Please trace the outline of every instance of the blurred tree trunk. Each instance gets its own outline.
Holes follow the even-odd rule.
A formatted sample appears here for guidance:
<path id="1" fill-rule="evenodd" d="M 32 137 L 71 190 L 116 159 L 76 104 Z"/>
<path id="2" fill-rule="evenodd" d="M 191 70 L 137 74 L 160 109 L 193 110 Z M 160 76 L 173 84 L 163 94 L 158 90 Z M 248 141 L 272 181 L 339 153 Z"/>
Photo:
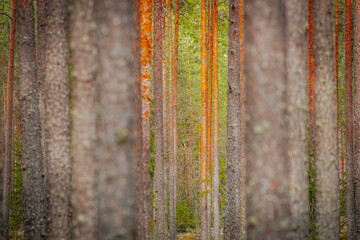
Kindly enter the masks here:
<path id="1" fill-rule="evenodd" d="M 285 2 L 286 12 L 286 40 L 286 55 L 287 77 L 287 113 L 288 135 L 287 144 L 288 148 L 287 152 L 289 161 L 290 173 L 290 196 L 291 218 L 293 228 L 292 239 L 309 239 L 309 222 L 308 183 L 308 168 L 307 137 L 307 114 L 306 109 L 308 101 L 307 94 L 307 85 L 306 81 L 308 76 L 307 55 L 307 37 L 308 31 L 304 27 L 307 23 L 307 1 L 289 0 Z"/>
<path id="2" fill-rule="evenodd" d="M 155 189 L 154 193 L 155 197 L 155 214 L 154 221 L 155 225 L 154 232 L 154 239 L 164 240 L 168 239 L 168 234 L 166 212 L 167 206 L 164 196 L 165 191 L 164 178 L 165 171 L 164 164 L 164 150 L 163 135 L 164 128 L 163 123 L 163 107 L 164 109 L 163 96 L 164 92 L 163 85 L 163 50 L 164 46 L 162 33 L 163 34 L 164 21 L 163 1 L 161 0 L 154 0 L 153 5 L 154 3 L 154 130 L 155 152 L 155 166 L 154 179 Z"/>
<path id="3" fill-rule="evenodd" d="M 286 16 L 284 1 L 278 0 L 263 1 L 259 0 L 245 2 L 246 15 L 245 20 L 245 50 L 247 99 L 246 106 L 248 114 L 246 133 L 247 144 L 247 172 L 246 176 L 247 182 L 247 216 L 248 220 L 247 231 L 248 239 L 290 239 L 289 233 L 291 228 L 290 183 L 290 164 L 287 154 L 286 99 L 287 72 L 286 67 L 286 30 L 285 26 Z M 240 90 L 231 86 L 230 90 L 236 93 Z"/>
<path id="4" fill-rule="evenodd" d="M 70 132 L 69 99 L 68 56 L 68 3 L 64 0 L 45 1 L 46 20 L 45 33 L 45 45 L 46 45 L 44 61 L 44 81 L 42 85 L 45 101 L 45 115 L 46 147 L 45 151 L 46 161 L 46 186 L 48 203 L 47 226 L 47 239 L 57 239 L 61 238 L 66 239 L 70 238 L 71 216 L 70 204 L 71 192 Z"/>
<path id="5" fill-rule="evenodd" d="M 5 128 L 5 147 L 4 166 L 3 175 L 4 173 L 3 200 L 3 226 L 4 228 L 3 237 L 8 240 L 9 228 L 9 200 L 10 196 L 11 176 L 11 168 L 12 146 L 12 121 L 13 99 L 13 86 L 14 64 L 15 43 L 16 23 L 16 0 L 12 0 L 12 8 L 10 34 L 9 54 L 8 63 L 8 77 L 7 94 L 7 98 Z"/>
<path id="6" fill-rule="evenodd" d="M 241 101 L 240 72 L 240 2 L 237 0 L 229 0 L 229 38 L 228 61 L 228 77 L 227 106 L 227 122 L 226 173 L 225 211 L 224 228 L 224 240 L 239 239 L 241 232 L 240 207 L 240 188 L 241 148 L 245 147 L 241 145 L 241 118 L 240 107 Z"/>
<path id="7" fill-rule="evenodd" d="M 98 166 L 95 158 L 96 136 L 96 85 L 97 53 L 96 44 L 97 38 L 96 33 L 93 27 L 95 23 L 94 16 L 94 0 L 72 0 L 73 9 L 71 13 L 71 41 L 72 63 L 73 78 L 72 83 L 72 95 L 73 99 L 72 120 L 73 169 L 72 173 L 73 193 L 73 235 L 75 239 L 79 239 L 96 240 L 96 231 L 97 213 L 95 183 L 95 172 Z"/>
<path id="8" fill-rule="evenodd" d="M 39 105 L 39 101 L 38 94 L 39 90 L 36 66 L 35 28 L 34 7 L 32 1 L 19 0 L 17 10 L 17 20 L 18 24 L 17 31 L 17 44 L 18 50 L 19 72 L 18 80 L 19 82 L 19 96 L 21 111 L 21 122 L 22 132 L 21 141 L 22 155 L 23 181 L 24 221 L 24 235 L 26 239 L 45 239 L 45 225 L 46 221 L 45 204 L 45 194 L 43 174 L 43 161 L 41 139 L 41 131 Z M 20 132 L 20 125 L 18 129 Z"/>
<path id="9" fill-rule="evenodd" d="M 320 239 L 339 239 L 339 185 L 337 145 L 336 118 L 336 84 L 334 76 L 334 64 L 333 19 L 333 2 L 329 0 L 314 0 L 313 4 L 314 16 L 314 46 L 315 74 L 316 79 L 315 84 L 315 90 L 316 94 L 315 98 L 316 112 L 315 118 L 316 124 L 316 160 L 315 164 L 316 174 L 316 207 L 317 217 L 316 215 L 317 237 Z"/>
<path id="10" fill-rule="evenodd" d="M 129 0 L 125 1 L 107 0 L 95 0 L 94 10 L 96 9 L 95 17 L 98 33 L 98 63 L 97 84 L 98 88 L 97 119 L 97 140 L 96 159 L 99 165 L 97 177 L 98 199 L 98 220 L 97 239 L 134 239 L 136 228 L 135 224 L 134 189 L 134 175 L 135 165 L 134 160 L 135 138 L 134 129 L 135 131 L 133 109 L 138 107 L 134 105 L 135 84 L 137 73 L 134 74 L 134 65 L 136 55 L 134 50 L 136 37 L 134 37 L 134 2 Z"/>

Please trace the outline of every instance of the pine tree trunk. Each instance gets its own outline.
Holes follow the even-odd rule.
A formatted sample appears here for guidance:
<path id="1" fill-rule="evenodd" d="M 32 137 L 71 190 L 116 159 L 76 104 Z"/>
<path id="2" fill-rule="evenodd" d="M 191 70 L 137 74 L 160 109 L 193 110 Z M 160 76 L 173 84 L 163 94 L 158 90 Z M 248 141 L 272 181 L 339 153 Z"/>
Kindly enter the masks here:
<path id="1" fill-rule="evenodd" d="M 97 90 L 98 94 L 97 117 L 97 138 L 96 159 L 99 165 L 97 177 L 98 201 L 98 220 L 97 239 L 135 239 L 135 230 L 134 175 L 135 165 L 134 161 L 135 137 L 134 131 L 136 127 L 134 123 L 133 109 L 138 107 L 134 105 L 135 86 L 136 81 L 134 71 L 135 55 L 134 18 L 134 2 L 129 0 L 125 1 L 107 0 L 95 0 L 94 10 L 96 8 L 95 18 L 98 34 L 98 59 Z"/>
<path id="2" fill-rule="evenodd" d="M 316 123 L 316 160 L 315 164 L 316 170 L 316 206 L 317 214 L 316 218 L 317 234 L 318 239 L 339 239 L 339 183 L 337 150 L 336 113 L 336 84 L 334 76 L 334 60 L 333 23 L 333 3 L 329 0 L 314 0 L 313 4 L 314 16 L 314 44 L 315 74 L 315 89 L 316 95 L 315 99 L 316 111 L 315 119 Z"/>
<path id="3" fill-rule="evenodd" d="M 287 38 L 286 47 L 287 85 L 287 110 L 288 138 L 287 142 L 288 150 L 288 155 L 290 170 L 290 195 L 291 219 L 293 228 L 292 239 L 308 239 L 309 235 L 308 208 L 309 208 L 308 197 L 308 170 L 307 135 L 307 113 L 305 110 L 307 106 L 307 78 L 308 74 L 307 59 L 307 31 L 304 27 L 307 23 L 307 1 L 289 0 L 285 4 L 286 10 L 286 34 Z"/>
<path id="4" fill-rule="evenodd" d="M 224 227 L 224 239 L 226 240 L 239 239 L 241 232 L 240 207 L 240 172 L 241 164 L 240 160 L 241 156 L 241 143 L 241 127 L 240 102 L 241 98 L 240 77 L 240 35 L 239 31 L 240 27 L 240 2 L 236 0 L 229 0 L 229 38 L 228 61 L 228 80 L 227 103 L 227 123 L 226 172 L 225 212 Z"/>
<path id="5" fill-rule="evenodd" d="M 163 123 L 163 83 L 163 46 L 163 18 L 163 11 L 162 0 L 154 0 L 154 73 L 154 131 L 155 153 L 155 164 L 154 179 L 155 189 L 154 193 L 155 197 L 155 215 L 154 220 L 155 224 L 154 233 L 154 239 L 167 240 L 168 236 L 166 212 L 166 202 L 164 196 L 165 191 L 164 178 L 164 153 L 163 136 L 164 138 L 163 132 L 164 128 Z"/>
<path id="6" fill-rule="evenodd" d="M 48 202 L 47 227 L 47 239 L 57 239 L 61 238 L 66 239 L 70 238 L 71 211 L 70 210 L 71 184 L 70 139 L 69 94 L 68 63 L 68 20 L 67 16 L 68 6 L 67 1 L 61 0 L 45 1 L 46 21 L 45 31 L 46 33 L 45 39 L 46 43 L 44 70 L 45 78 L 42 86 L 44 91 L 45 103 L 46 108 L 45 111 L 46 151 L 45 155 L 47 159 L 46 172 L 46 186 Z"/>
<path id="7" fill-rule="evenodd" d="M 72 69 L 73 74 L 72 87 L 73 106 L 72 113 L 72 129 L 73 161 L 73 175 L 72 179 L 73 187 L 73 214 L 72 218 L 74 239 L 95 240 L 96 236 L 97 209 L 96 202 L 95 180 L 97 165 L 95 157 L 96 139 L 96 80 L 97 58 L 97 51 L 96 47 L 97 39 L 96 33 L 93 27 L 95 23 L 94 16 L 94 0 L 77 0 L 72 1 L 73 9 L 71 13 L 71 35 Z"/>
<path id="8" fill-rule="evenodd" d="M 24 220 L 24 235 L 26 239 L 45 239 L 45 194 L 43 174 L 43 161 L 41 139 L 41 132 L 38 91 L 39 91 L 36 67 L 35 28 L 34 19 L 34 7 L 32 1 L 19 0 L 18 2 L 17 13 L 18 19 L 17 38 L 19 69 L 19 93 L 21 104 L 21 121 L 22 133 L 21 140 L 23 180 Z"/>
<path id="9" fill-rule="evenodd" d="M 4 168 L 3 173 L 4 171 L 3 204 L 3 212 L 4 216 L 3 221 L 4 232 L 3 233 L 4 239 L 8 239 L 9 229 L 9 200 L 10 196 L 11 176 L 11 169 L 12 147 L 12 121 L 13 99 L 13 86 L 14 64 L 15 41 L 16 23 L 16 0 L 12 0 L 12 11 L 11 18 L 12 16 L 10 31 L 9 57 L 8 60 L 8 77 L 7 94 L 7 98 L 5 128 L 5 145 Z"/>
<path id="10" fill-rule="evenodd" d="M 200 164 L 200 207 L 201 223 L 201 227 L 200 240 L 208 240 L 207 231 L 206 232 L 207 224 L 207 213 L 206 190 L 206 164 L 207 160 L 206 143 L 206 116 L 207 118 L 206 110 L 207 100 L 206 102 L 207 94 L 206 78 L 207 60 L 206 31 L 206 0 L 201 0 L 201 131 Z"/>
<path id="11" fill-rule="evenodd" d="M 291 228 L 290 188 L 290 163 L 287 156 L 286 95 L 287 72 L 286 67 L 286 32 L 285 25 L 286 15 L 284 1 L 278 0 L 263 1 L 259 0 L 245 1 L 245 7 L 248 11 L 245 20 L 245 61 L 247 96 L 246 107 L 248 114 L 246 133 L 247 144 L 247 171 L 246 175 L 247 183 L 247 214 L 248 222 L 247 233 L 249 239 L 290 239 L 289 233 Z M 237 88 L 231 91 L 237 92 Z"/>
<path id="12" fill-rule="evenodd" d="M 354 98 L 354 164 L 355 200 L 355 217 L 354 236 L 360 236 L 360 0 L 355 0 L 354 3 L 354 22 L 353 20 L 354 28 L 353 30 L 354 36 L 353 54 L 354 60 L 353 66 L 354 76 L 353 82 Z"/>

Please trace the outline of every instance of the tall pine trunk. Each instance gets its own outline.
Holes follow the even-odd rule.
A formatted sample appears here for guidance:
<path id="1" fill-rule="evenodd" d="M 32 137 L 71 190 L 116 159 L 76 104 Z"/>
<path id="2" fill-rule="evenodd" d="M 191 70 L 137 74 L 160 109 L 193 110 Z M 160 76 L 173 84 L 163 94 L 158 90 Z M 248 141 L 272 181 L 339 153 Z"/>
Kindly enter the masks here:
<path id="1" fill-rule="evenodd" d="M 13 86 L 14 64 L 15 41 L 16 23 L 16 0 L 12 0 L 12 8 L 10 34 L 9 54 L 8 63 L 7 102 L 6 109 L 5 132 L 5 147 L 4 166 L 3 199 L 3 226 L 4 228 L 3 237 L 8 240 L 9 228 L 9 201 L 10 197 L 11 175 L 11 169 L 12 147 L 12 121 L 13 99 Z"/>
<path id="2" fill-rule="evenodd" d="M 316 112 L 315 116 L 316 126 L 316 160 L 315 164 L 316 170 L 316 208 L 317 214 L 316 218 L 317 236 L 320 239 L 338 239 L 339 235 L 339 183 L 337 149 L 338 149 L 336 127 L 336 84 L 334 76 L 334 57 L 333 26 L 333 2 L 329 0 L 313 0 L 314 20 L 314 46 L 315 74 L 315 90 L 316 94 L 315 98 Z"/>
<path id="3" fill-rule="evenodd" d="M 247 231 L 248 239 L 289 239 L 289 234 L 291 227 L 290 184 L 290 164 L 287 154 L 286 99 L 287 72 L 286 67 L 286 30 L 285 26 L 286 16 L 286 10 L 284 1 L 278 0 L 263 1 L 259 0 L 245 2 L 246 15 L 245 20 L 245 51 L 247 99 L 246 108 L 249 116 L 246 129 L 247 149 L 247 172 L 246 176 L 247 182 L 247 216 L 248 220 Z"/>
<path id="4" fill-rule="evenodd" d="M 73 184 L 73 214 L 72 218 L 73 228 L 73 235 L 75 239 L 79 239 L 96 240 L 96 231 L 97 213 L 95 183 L 95 173 L 98 166 L 95 158 L 96 136 L 96 71 L 98 66 L 97 61 L 97 53 L 96 44 L 97 38 L 95 29 L 91 27 L 95 24 L 94 15 L 94 0 L 76 0 L 72 1 L 73 9 L 71 15 L 71 44 L 73 77 L 72 82 L 72 97 L 73 101 L 72 118 L 72 124 L 73 172 L 72 182 Z"/>
<path id="5" fill-rule="evenodd" d="M 307 133 L 307 114 L 306 110 L 308 98 L 307 97 L 307 79 L 308 75 L 307 58 L 307 29 L 303 27 L 307 24 L 307 1 L 289 0 L 285 2 L 286 12 L 286 55 L 287 77 L 287 129 L 288 133 L 287 147 L 288 145 L 287 155 L 289 160 L 290 174 L 290 196 L 291 218 L 293 228 L 292 239 L 309 239 L 309 225 L 308 210 L 309 206 L 308 199 L 308 172 Z"/>
<path id="6" fill-rule="evenodd" d="M 43 161 L 41 139 L 41 131 L 39 105 L 39 100 L 38 96 L 39 90 L 36 66 L 36 58 L 34 12 L 34 7 L 32 1 L 19 0 L 17 9 L 18 13 L 17 42 L 18 50 L 19 72 L 19 90 L 21 114 L 21 123 L 22 133 L 21 138 L 23 177 L 24 222 L 24 235 L 26 239 L 45 239 L 45 225 L 46 221 L 45 216 L 45 192 L 43 174 Z"/>

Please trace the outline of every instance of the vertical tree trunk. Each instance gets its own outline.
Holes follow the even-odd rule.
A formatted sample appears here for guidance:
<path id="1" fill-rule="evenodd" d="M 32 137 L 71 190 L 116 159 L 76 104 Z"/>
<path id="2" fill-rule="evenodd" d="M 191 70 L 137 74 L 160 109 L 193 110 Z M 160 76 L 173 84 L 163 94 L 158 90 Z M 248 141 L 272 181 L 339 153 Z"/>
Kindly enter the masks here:
<path id="1" fill-rule="evenodd" d="M 241 126 L 240 103 L 241 99 L 240 78 L 240 6 L 240 2 L 236 0 L 231 0 L 229 3 L 229 39 L 228 62 L 228 70 L 227 121 L 227 138 L 226 159 L 227 163 L 226 168 L 226 182 L 225 205 L 224 234 L 224 240 L 239 239 L 241 232 L 240 207 L 240 170 L 241 164 L 240 160 L 241 148 Z"/>
<path id="2" fill-rule="evenodd" d="M 355 172 L 354 170 L 355 194 L 355 217 L 354 236 L 360 236 L 360 0 L 354 0 L 354 27 L 353 31 L 354 35 L 354 43 L 353 47 L 354 61 L 353 69 L 354 73 L 353 85 L 354 95 L 354 164 Z"/>
<path id="3" fill-rule="evenodd" d="M 14 64 L 15 38 L 16 26 L 16 0 L 12 0 L 12 8 L 10 34 L 9 54 L 8 65 L 8 77 L 7 94 L 7 98 L 5 127 L 5 147 L 4 166 L 4 170 L 3 205 L 3 217 L 4 230 L 3 235 L 5 239 L 8 239 L 9 229 L 9 200 L 10 196 L 11 174 L 11 166 L 12 144 L 12 121 L 13 99 L 13 86 Z"/>
<path id="4" fill-rule="evenodd" d="M 213 235 L 214 240 L 220 240 L 220 219 L 219 196 L 219 167 L 218 134 L 219 130 L 218 125 L 219 125 L 218 108 L 218 0 L 213 0 L 212 7 L 212 23 L 213 29 L 212 27 L 213 55 L 213 59 L 212 66 L 214 85 L 214 119 L 213 148 L 213 210 L 214 218 L 213 227 L 214 237 Z"/>
<path id="5" fill-rule="evenodd" d="M 71 186 L 70 145 L 69 96 L 68 61 L 68 20 L 67 16 L 68 6 L 67 1 L 61 0 L 45 1 L 46 21 L 46 34 L 45 39 L 46 43 L 44 72 L 45 76 L 43 84 L 46 110 L 45 108 L 46 154 L 47 161 L 46 180 L 46 187 L 48 196 L 47 233 L 47 239 L 66 239 L 70 238 L 70 224 L 71 216 L 70 208 Z"/>
<path id="6" fill-rule="evenodd" d="M 246 216 L 246 194 L 245 190 L 246 186 L 246 143 L 245 139 L 246 119 L 245 120 L 246 108 L 245 104 L 246 96 L 246 90 L 245 86 L 246 82 L 245 79 L 244 66 L 245 58 L 244 35 L 244 0 L 239 0 L 239 24 L 240 29 L 239 33 L 240 39 L 240 96 L 240 146 L 242 146 L 240 149 L 240 197 L 239 195 L 240 201 L 240 220 L 241 240 L 247 240 L 246 227 L 247 223 Z"/>
<path id="7" fill-rule="evenodd" d="M 286 34 L 285 24 L 286 18 L 284 1 L 278 0 L 265 1 L 255 0 L 245 2 L 245 9 L 249 9 L 245 18 L 246 73 L 247 99 L 246 105 L 249 116 L 246 131 L 248 147 L 247 164 L 247 208 L 248 226 L 247 231 L 249 239 L 288 239 L 291 226 L 290 189 L 289 176 L 290 164 L 287 154 L 286 101 L 286 81 L 287 77 L 286 64 Z M 231 91 L 237 92 L 237 88 Z M 272 94 L 263 94 L 267 92 Z"/>
<path id="8" fill-rule="evenodd" d="M 97 79 L 98 92 L 97 139 L 96 159 L 99 165 L 97 177 L 98 197 L 98 220 L 97 239 L 135 239 L 135 223 L 134 192 L 134 157 L 135 137 L 133 123 L 134 119 L 133 115 L 134 103 L 135 76 L 134 71 L 135 54 L 134 43 L 134 6 L 133 1 L 95 0 L 95 20 L 97 24 L 98 36 L 98 61 L 99 65 Z"/>
<path id="9" fill-rule="evenodd" d="M 95 177 L 95 172 L 98 166 L 95 158 L 96 136 L 96 81 L 97 59 L 97 52 L 96 45 L 97 41 L 95 29 L 91 27 L 95 25 L 94 12 L 94 0 L 76 0 L 72 1 L 73 9 L 71 15 L 71 41 L 72 63 L 73 78 L 72 83 L 72 92 L 73 102 L 72 119 L 73 175 L 72 179 L 73 187 L 73 215 L 72 219 L 73 227 L 73 238 L 78 239 L 96 240 L 96 235 L 97 209 L 96 204 Z"/>
<path id="10" fill-rule="evenodd" d="M 21 141 L 22 155 L 23 179 L 24 221 L 24 235 L 26 239 L 45 239 L 45 225 L 46 221 L 45 216 L 45 194 L 43 174 L 43 162 L 41 140 L 41 132 L 38 91 L 39 91 L 36 67 L 35 28 L 34 19 L 34 7 L 32 1 L 19 0 L 17 9 L 18 13 L 17 42 L 18 50 L 19 72 L 19 93 L 21 104 L 21 117 L 22 137 Z"/>
<path id="11" fill-rule="evenodd" d="M 308 210 L 309 206 L 308 199 L 308 170 L 307 135 L 307 113 L 305 110 L 307 106 L 307 78 L 308 74 L 307 61 L 307 31 L 304 27 L 307 23 L 307 1 L 289 0 L 285 2 L 286 12 L 286 55 L 287 77 L 287 122 L 288 138 L 287 142 L 288 146 L 287 154 L 289 160 L 290 174 L 290 196 L 291 218 L 293 228 L 292 239 L 309 239 L 309 225 Z"/>
<path id="12" fill-rule="evenodd" d="M 207 224 L 207 213 L 206 190 L 206 129 L 206 99 L 207 95 L 206 88 L 206 77 L 207 61 L 206 30 L 206 0 L 201 0 L 201 133 L 200 168 L 200 203 L 201 225 L 201 229 L 200 240 L 208 240 L 206 228 Z"/>
<path id="13" fill-rule="evenodd" d="M 162 68 L 163 60 L 163 26 L 163 11 L 162 0 L 154 0 L 154 73 L 154 130 L 155 152 L 155 170 L 154 175 L 155 193 L 154 191 L 155 199 L 155 216 L 154 220 L 155 224 L 154 235 L 154 239 L 164 240 L 168 239 L 167 220 L 165 213 L 166 209 L 166 204 L 164 196 L 165 191 L 164 178 L 164 161 L 163 134 L 164 127 L 163 124 L 163 86 L 163 66 Z"/>
<path id="14" fill-rule="evenodd" d="M 5 101 L 6 97 L 5 88 L 6 84 L 5 75 L 6 68 L 5 67 L 5 61 L 4 48 L 3 43 L 0 48 L 1 48 L 1 55 L 2 59 L 1 62 L 2 92 L 2 99 L 3 107 L 1 113 L 3 121 L 2 120 L 3 127 L 1 127 L 0 132 L 1 140 L 0 151 L 0 155 L 1 159 L 4 159 L 5 141 L 5 130 L 6 128 L 5 123 L 6 115 L 5 117 L 6 111 L 6 105 Z M 3 220 L 4 213 L 3 204 L 3 189 L 4 177 L 3 173 L 4 167 L 4 160 L 0 161 L 0 237 L 4 238 L 3 231 L 4 227 L 2 226 L 4 225 Z M 5 36 L 4 26 L 4 22 L 1 26 L 1 36 Z"/>
<path id="15" fill-rule="evenodd" d="M 150 187 L 151 182 L 150 175 L 150 137 L 151 97 L 151 74 L 152 68 L 151 64 L 152 30 L 152 0 L 147 0 L 145 1 L 140 1 L 140 24 L 141 68 L 141 85 L 142 107 L 142 158 L 137 167 L 139 170 L 139 174 L 136 179 L 140 183 L 137 187 L 137 193 L 140 194 L 136 197 L 137 201 L 137 238 L 140 239 L 150 239 L 151 227 L 150 222 L 151 218 Z"/>
<path id="16" fill-rule="evenodd" d="M 353 109 L 352 104 L 353 104 L 352 100 L 352 81 L 351 76 L 352 64 L 351 27 L 351 0 L 346 0 L 345 3 L 345 63 L 346 67 L 345 72 L 345 91 L 346 95 L 345 100 L 346 127 L 346 153 L 345 157 L 346 161 L 346 225 L 347 229 L 346 233 L 349 240 L 355 239 L 354 230 L 355 221 L 354 214 L 354 200 L 354 179 L 353 144 L 353 118 L 352 114 Z"/>
<path id="17" fill-rule="evenodd" d="M 313 5 L 314 13 L 314 48 L 315 70 L 315 89 L 316 95 L 315 99 L 316 109 L 316 160 L 315 164 L 316 168 L 316 203 L 317 215 L 316 219 L 318 239 L 338 239 L 339 235 L 339 183 L 337 150 L 336 115 L 336 84 L 334 76 L 334 62 L 333 21 L 333 3 L 329 0 L 314 0 Z"/>

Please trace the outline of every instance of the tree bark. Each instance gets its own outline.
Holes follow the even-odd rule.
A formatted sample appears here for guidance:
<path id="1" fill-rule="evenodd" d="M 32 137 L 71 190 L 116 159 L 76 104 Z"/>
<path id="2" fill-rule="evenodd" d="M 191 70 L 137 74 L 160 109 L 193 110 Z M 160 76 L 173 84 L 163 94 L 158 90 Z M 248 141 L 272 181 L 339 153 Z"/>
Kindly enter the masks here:
<path id="1" fill-rule="evenodd" d="M 11 176 L 11 168 L 12 146 L 12 121 L 13 99 L 13 86 L 14 64 L 15 41 L 16 23 L 16 0 L 12 0 L 12 8 L 10 34 L 9 54 L 8 63 L 8 74 L 7 97 L 5 128 L 5 148 L 4 165 L 3 200 L 3 212 L 4 216 L 3 221 L 4 232 L 3 233 L 4 239 L 8 239 L 9 231 L 9 200 L 10 196 Z"/>
<path id="2" fill-rule="evenodd" d="M 287 154 L 286 97 L 287 72 L 286 67 L 286 30 L 285 26 L 286 16 L 284 1 L 278 0 L 265 1 L 256 0 L 244 2 L 246 11 L 245 20 L 245 51 L 247 99 L 246 106 L 249 116 L 247 120 L 246 137 L 248 143 L 246 164 L 247 168 L 247 214 L 248 222 L 247 233 L 249 239 L 290 239 L 289 234 L 291 227 L 290 184 L 290 164 Z"/>
<path id="3" fill-rule="evenodd" d="M 23 181 L 24 221 L 24 235 L 26 239 L 45 239 L 45 225 L 46 221 L 45 206 L 45 194 L 43 174 L 43 162 L 41 139 L 41 131 L 39 105 L 39 101 L 38 94 L 39 90 L 36 66 L 35 31 L 34 16 L 34 7 L 32 1 L 19 0 L 17 10 L 17 24 L 18 22 L 17 33 L 18 59 L 19 63 L 19 93 L 21 113 L 21 125 L 22 133 L 21 137 Z"/>
<path id="4" fill-rule="evenodd" d="M 164 128 L 163 123 L 163 84 L 163 55 L 163 26 L 163 11 L 162 0 L 154 0 L 154 73 L 154 131 L 155 153 L 155 166 L 154 179 L 155 189 L 154 193 L 155 197 L 155 215 L 154 220 L 155 224 L 154 235 L 154 239 L 164 240 L 168 239 L 167 221 L 166 214 L 167 205 L 164 196 L 165 191 L 164 176 L 165 172 L 164 163 L 164 153 L 163 136 L 164 138 L 163 132 Z"/>
<path id="5" fill-rule="evenodd" d="M 98 53 L 97 96 L 97 140 L 96 159 L 99 165 L 96 179 L 98 192 L 98 218 L 97 239 L 135 239 L 135 224 L 134 191 L 134 176 L 135 166 L 134 161 L 135 137 L 133 124 L 135 120 L 133 116 L 134 102 L 135 76 L 134 71 L 135 51 L 134 25 L 134 1 L 95 0 L 95 17 L 98 33 Z"/>
<path id="6" fill-rule="evenodd" d="M 307 78 L 308 74 L 307 59 L 307 29 L 303 27 L 307 24 L 307 1 L 288 0 L 285 5 L 286 9 L 286 55 L 287 77 L 287 124 L 288 138 L 287 142 L 288 146 L 287 154 L 290 166 L 290 200 L 292 229 L 292 239 L 309 239 L 309 222 L 308 183 L 308 168 L 307 137 L 307 114 L 306 110 L 308 101 L 307 94 Z"/>
<path id="7" fill-rule="evenodd" d="M 315 164 L 316 170 L 316 208 L 317 214 L 316 219 L 318 239 L 338 239 L 339 235 L 339 183 L 337 150 L 336 115 L 336 84 L 334 76 L 334 60 L 333 23 L 333 3 L 329 0 L 314 0 L 313 5 L 314 13 L 314 44 L 315 74 L 315 90 L 316 94 L 315 98 L 316 112 L 315 118 L 316 124 L 316 160 Z"/>
<path id="8" fill-rule="evenodd" d="M 45 114 L 46 148 L 45 153 L 46 159 L 46 186 L 48 202 L 47 225 L 47 239 L 70 239 L 70 233 L 71 213 L 70 209 L 71 187 L 70 137 L 69 94 L 68 63 L 68 3 L 64 0 L 45 1 L 46 20 L 45 33 L 45 39 L 46 45 L 44 61 L 44 81 L 42 87 L 44 91 L 45 103 Z"/>
<path id="9" fill-rule="evenodd" d="M 73 214 L 72 218 L 73 230 L 73 237 L 80 240 L 83 239 L 92 240 L 96 240 L 97 213 L 95 183 L 95 174 L 98 167 L 95 157 L 96 139 L 96 71 L 98 66 L 97 61 L 97 47 L 96 49 L 97 38 L 94 26 L 95 25 L 94 12 L 94 0 L 72 0 L 73 9 L 71 13 L 71 35 L 72 69 L 73 74 L 72 85 L 72 97 L 73 101 L 72 118 L 73 175 L 72 179 L 73 187 Z"/>

